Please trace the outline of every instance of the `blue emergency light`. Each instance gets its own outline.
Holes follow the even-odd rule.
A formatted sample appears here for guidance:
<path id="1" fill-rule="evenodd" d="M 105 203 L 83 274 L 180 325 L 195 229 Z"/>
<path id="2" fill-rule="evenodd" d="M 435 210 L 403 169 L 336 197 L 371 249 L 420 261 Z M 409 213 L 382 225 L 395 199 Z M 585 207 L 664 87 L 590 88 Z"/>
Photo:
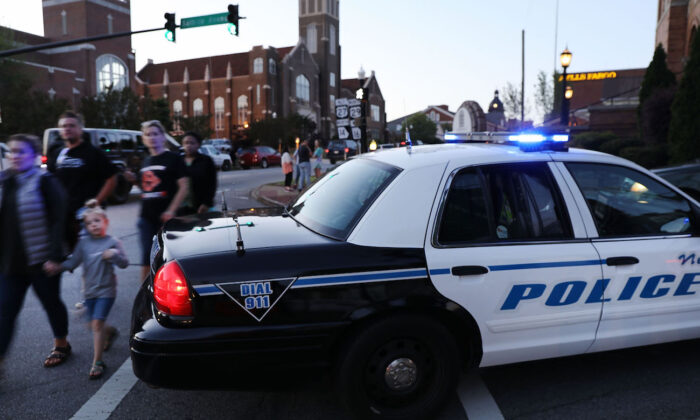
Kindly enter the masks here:
<path id="1" fill-rule="evenodd" d="M 491 143 L 507 145 L 518 145 L 522 151 L 564 151 L 568 150 L 568 145 L 569 135 L 565 133 L 548 133 L 526 132 L 521 133 L 505 132 L 473 132 L 471 133 L 446 133 L 444 139 L 446 143 Z"/>

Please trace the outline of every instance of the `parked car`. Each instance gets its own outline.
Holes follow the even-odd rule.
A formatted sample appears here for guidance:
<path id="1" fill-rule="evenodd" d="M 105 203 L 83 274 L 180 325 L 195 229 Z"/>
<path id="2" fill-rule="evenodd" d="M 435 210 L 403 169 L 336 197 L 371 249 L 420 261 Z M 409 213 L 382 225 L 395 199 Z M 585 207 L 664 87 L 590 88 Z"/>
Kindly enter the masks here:
<path id="1" fill-rule="evenodd" d="M 259 165 L 263 168 L 266 168 L 271 165 L 281 165 L 281 155 L 277 151 L 270 147 L 266 146 L 252 146 L 254 147 L 242 148 L 237 154 L 240 166 L 245 169 L 249 169 L 251 167 Z"/>
<path id="2" fill-rule="evenodd" d="M 147 384 L 175 388 L 250 387 L 251 378 L 271 378 L 270 373 L 295 368 L 309 376 L 314 366 L 331 372 L 341 401 L 358 418 L 430 418 L 454 392 L 461 370 L 700 338 L 700 274 L 694 252 L 700 248 L 700 207 L 677 188 L 640 166 L 616 156 L 566 147 L 567 135 L 556 134 L 537 145 L 530 134 L 520 144 L 503 135 L 501 144 L 488 134 L 477 144 L 425 145 L 410 153 L 397 149 L 362 155 L 332 170 L 276 215 L 253 209 L 245 215 L 169 221 L 154 239 L 149 274 L 137 294 L 132 313 L 130 348 L 135 375 Z"/>
<path id="3" fill-rule="evenodd" d="M 346 160 L 350 157 L 357 155 L 358 147 L 358 143 L 352 140 L 334 140 L 329 143 L 328 147 L 325 151 L 326 155 L 332 164 L 339 160 Z"/>
<path id="4" fill-rule="evenodd" d="M 221 153 L 229 154 L 231 150 L 231 142 L 227 139 L 208 139 L 203 141 L 202 145 L 210 145 L 217 149 Z"/>
<path id="5" fill-rule="evenodd" d="M 653 172 L 675 185 L 698 201 L 700 201 L 700 163 L 695 163 L 665 168 L 654 169 Z"/>
<path id="6" fill-rule="evenodd" d="M 228 153 L 223 153 L 217 150 L 214 146 L 210 145 L 204 145 L 199 148 L 199 152 L 210 157 L 213 161 L 217 169 L 221 169 L 223 171 L 227 171 L 232 168 L 232 164 L 230 156 Z"/>
<path id="7" fill-rule="evenodd" d="M 90 142 L 95 147 L 101 149 L 119 170 L 116 187 L 109 201 L 116 204 L 127 202 L 132 186 L 123 175 L 124 171 L 129 170 L 137 174 L 140 169 L 141 163 L 148 153 L 147 149 L 143 144 L 141 131 L 118 129 L 92 128 L 83 128 L 83 139 Z M 43 141 L 43 149 L 42 164 L 46 164 L 50 156 L 54 156 L 64 146 L 64 142 L 61 138 L 58 127 L 44 130 Z M 169 150 L 178 152 L 180 144 L 166 133 L 166 146 Z"/>
<path id="8" fill-rule="evenodd" d="M 397 147 L 396 144 L 392 143 L 383 143 L 385 144 L 380 144 L 378 150 L 384 150 L 393 148 Z"/>

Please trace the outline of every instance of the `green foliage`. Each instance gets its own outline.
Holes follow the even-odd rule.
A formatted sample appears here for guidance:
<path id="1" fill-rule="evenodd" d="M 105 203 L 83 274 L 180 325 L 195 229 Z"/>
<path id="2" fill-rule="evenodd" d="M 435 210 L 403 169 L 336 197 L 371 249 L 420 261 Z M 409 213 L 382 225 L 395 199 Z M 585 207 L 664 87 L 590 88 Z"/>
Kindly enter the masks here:
<path id="1" fill-rule="evenodd" d="M 80 111 L 84 118 L 86 127 L 96 127 L 139 130 L 141 122 L 151 120 L 159 120 L 168 130 L 172 129 L 172 124 L 168 102 L 164 99 L 154 99 L 148 95 L 141 98 L 130 89 L 116 90 L 109 88 L 95 97 L 82 97 Z"/>
<path id="2" fill-rule="evenodd" d="M 680 83 L 671 109 L 672 115 L 669 132 L 669 141 L 671 145 L 670 153 L 672 162 L 683 162 L 697 159 L 700 155 L 700 36 L 695 36 L 692 44 L 689 58 L 684 70 L 683 78 Z"/>
<path id="3" fill-rule="evenodd" d="M 601 146 L 605 143 L 618 138 L 613 132 L 585 132 L 583 133 L 579 133 L 572 135 L 571 142 L 571 146 L 591 150 L 600 151 Z"/>
<path id="4" fill-rule="evenodd" d="M 139 109 L 142 121 L 157 120 L 161 122 L 167 130 L 172 130 L 172 120 L 171 120 L 169 104 L 167 100 L 163 98 L 154 99 L 147 93 L 144 97 L 140 99 L 140 104 Z"/>
<path id="5" fill-rule="evenodd" d="M 293 145 L 296 138 L 311 140 L 314 135 L 316 128 L 316 124 L 309 118 L 298 114 L 294 114 L 285 118 L 269 118 L 256 121 L 251 124 L 248 131 L 248 138 L 250 143 L 265 145 L 277 149 L 280 141 L 287 145 Z"/>
<path id="6" fill-rule="evenodd" d="M 211 115 L 205 115 L 196 116 L 188 117 L 181 117 L 179 121 L 180 121 L 180 126 L 183 132 L 193 131 L 199 134 L 203 138 L 208 138 L 212 136 L 213 130 L 211 129 L 209 124 Z"/>
<path id="7" fill-rule="evenodd" d="M 646 168 L 658 168 L 666 165 L 668 161 L 667 150 L 667 145 L 654 145 L 625 147 L 619 150 L 619 156 L 632 161 Z"/>
<path id="8" fill-rule="evenodd" d="M 436 137 L 437 127 L 436 123 L 431 120 L 423 113 L 419 112 L 408 117 L 402 124 L 402 133 L 404 133 L 408 124 L 411 140 L 420 140 L 426 143 L 436 143 L 439 141 Z M 405 134 L 401 138 L 405 138 Z"/>
<path id="9" fill-rule="evenodd" d="M 543 71 L 540 71 L 537 76 L 537 81 L 534 87 L 534 94 L 535 106 L 538 112 L 546 119 L 546 116 L 552 112 L 554 104 L 554 80 Z"/>
<path id="10" fill-rule="evenodd" d="M 643 147 L 643 143 L 639 139 L 633 138 L 615 138 L 601 144 L 598 150 L 602 152 L 614 155 L 619 156 L 622 149 L 633 147 Z"/>
<path id="11" fill-rule="evenodd" d="M 60 113 L 69 108 L 68 102 L 63 99 L 51 99 L 46 93 L 32 91 L 33 80 L 29 76 L 16 56 L 14 59 L 4 58 L 0 59 L 0 111 L 2 119 L 0 126 L 0 139 L 4 139 L 10 135 L 18 133 L 28 133 L 41 136 L 46 128 L 55 126 Z M 12 34 L 7 28 L 0 28 L 0 50 L 12 48 Z"/>
<path id="12" fill-rule="evenodd" d="M 667 66 L 666 59 L 666 54 L 661 44 L 656 47 L 652 60 L 647 68 L 646 72 L 641 85 L 639 95 L 640 105 L 639 109 L 641 114 L 641 108 L 644 103 L 652 94 L 657 88 L 667 88 L 676 84 L 675 76 L 674 75 Z"/>
<path id="13" fill-rule="evenodd" d="M 611 132 L 587 132 L 576 134 L 571 141 L 571 146 L 574 147 L 598 151 L 618 156 L 632 161 L 642 166 L 649 168 L 654 168 L 664 166 L 668 163 L 668 158 L 665 144 L 648 144 L 637 138 L 632 137 L 622 138 Z"/>

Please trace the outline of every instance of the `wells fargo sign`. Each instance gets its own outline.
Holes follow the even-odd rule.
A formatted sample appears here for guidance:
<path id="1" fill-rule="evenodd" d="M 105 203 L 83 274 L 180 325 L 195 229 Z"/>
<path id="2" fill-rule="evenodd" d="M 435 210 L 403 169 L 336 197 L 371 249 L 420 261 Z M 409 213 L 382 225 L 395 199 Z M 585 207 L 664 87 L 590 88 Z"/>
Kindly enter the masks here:
<path id="1" fill-rule="evenodd" d="M 606 72 L 601 72 L 579 73 L 567 74 L 566 78 L 567 82 L 572 82 L 583 81 L 596 80 L 613 79 L 617 77 L 616 71 L 608 71 Z M 563 76 L 560 74 L 559 79 L 560 83 L 563 79 Z"/>

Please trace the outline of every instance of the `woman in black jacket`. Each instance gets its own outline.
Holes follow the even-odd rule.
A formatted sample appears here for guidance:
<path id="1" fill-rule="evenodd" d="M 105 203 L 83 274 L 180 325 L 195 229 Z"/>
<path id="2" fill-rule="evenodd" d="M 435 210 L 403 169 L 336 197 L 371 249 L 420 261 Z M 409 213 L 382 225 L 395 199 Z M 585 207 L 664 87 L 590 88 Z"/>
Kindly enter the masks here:
<path id="1" fill-rule="evenodd" d="M 34 135 L 18 134 L 9 138 L 11 169 L 0 174 L 0 282 L 0 366 L 12 338 L 16 318 L 20 311 L 28 288 L 32 286 L 48 316 L 54 337 L 54 347 L 44 363 L 45 367 L 52 367 L 62 363 L 72 350 L 67 340 L 68 328 L 67 310 L 60 296 L 60 275 L 47 275 L 43 268 L 49 261 L 56 263 L 63 259 L 63 239 L 66 196 L 60 183 L 50 173 L 43 173 L 36 165 L 36 158 L 39 152 L 39 140 Z"/>
<path id="2" fill-rule="evenodd" d="M 184 158 L 186 169 L 186 174 L 190 179 L 190 189 L 187 197 L 178 212 L 178 215 L 184 215 L 198 213 L 206 213 L 212 209 L 217 186 L 216 167 L 210 157 L 199 153 L 202 140 L 198 134 L 193 132 L 186 132 L 182 141 L 184 152 Z"/>

